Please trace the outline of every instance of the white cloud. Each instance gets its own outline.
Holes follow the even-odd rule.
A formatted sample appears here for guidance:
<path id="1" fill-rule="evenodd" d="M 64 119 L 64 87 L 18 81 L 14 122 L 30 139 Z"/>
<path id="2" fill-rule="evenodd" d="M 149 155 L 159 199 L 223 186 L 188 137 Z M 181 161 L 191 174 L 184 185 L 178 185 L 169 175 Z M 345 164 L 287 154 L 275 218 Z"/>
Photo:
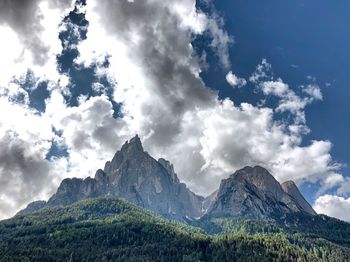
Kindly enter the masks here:
<path id="1" fill-rule="evenodd" d="M 261 63 L 257 66 L 255 72 L 250 76 L 249 81 L 251 81 L 253 83 L 257 84 L 263 79 L 270 80 L 271 82 L 272 78 L 270 75 L 272 69 L 271 64 L 268 63 L 266 59 L 263 59 Z"/>
<path id="2" fill-rule="evenodd" d="M 262 83 L 262 90 L 265 95 L 273 94 L 274 95 L 281 97 L 286 96 L 289 91 L 289 87 L 287 84 L 283 83 L 281 79 L 276 80 L 278 81 L 267 81 Z"/>
<path id="3" fill-rule="evenodd" d="M 350 198 L 338 197 L 340 196 L 332 195 L 325 195 L 318 198 L 317 199 L 313 207 L 317 213 L 321 214 L 325 214 L 329 216 L 335 217 L 345 221 L 350 221 Z"/>
<path id="4" fill-rule="evenodd" d="M 222 29 L 224 24 L 223 20 L 219 15 L 214 12 L 212 16 L 207 18 L 207 28 L 210 33 L 212 37 L 212 40 L 211 45 L 214 50 L 219 58 L 219 60 L 224 67 L 225 68 L 229 68 L 231 64 L 230 62 L 229 51 L 229 47 L 233 42 L 233 38 L 228 35 L 227 32 Z"/>
<path id="5" fill-rule="evenodd" d="M 59 28 L 62 18 L 72 4 L 72 0 L 58 1 L 34 0 L 29 0 L 24 2 L 20 0 L 11 0 L 13 1 L 0 0 L 0 32 L 2 39 L 0 54 L 1 58 L 0 63 L 0 87 L 4 87 L 10 82 L 13 77 L 17 78 L 26 73 L 28 69 L 34 72 L 36 76 L 45 79 L 58 81 L 60 77 L 57 71 L 56 60 L 56 54 L 60 53 L 62 48 L 58 36 Z"/>
<path id="6" fill-rule="evenodd" d="M 244 87 L 247 83 L 247 82 L 244 78 L 240 78 L 238 77 L 230 71 L 226 76 L 226 80 L 233 88 L 237 87 L 239 88 Z"/>
<path id="7" fill-rule="evenodd" d="M 94 97 L 84 101 L 77 107 L 69 107 L 65 102 L 62 95 L 58 90 L 54 90 L 46 103 L 46 112 L 41 114 L 25 105 L 12 102 L 5 97 L 0 97 L 0 108 L 9 114 L 0 114 L 0 144 L 2 149 L 0 155 L 0 201 L 5 203 L 0 205 L 0 219 L 12 215 L 30 201 L 37 199 L 46 199 L 53 194 L 61 180 L 66 177 L 82 177 L 93 176 L 96 170 L 103 167 L 105 162 L 113 157 L 115 152 L 130 135 L 128 130 L 123 131 L 123 119 L 113 119 L 112 105 L 106 96 Z M 70 156 L 57 158 L 53 156 L 49 161 L 46 157 L 52 145 L 52 141 L 56 141 L 60 145 L 66 147 Z M 57 136 L 53 129 L 62 134 Z M 124 131 L 128 135 L 123 135 Z"/>
<path id="8" fill-rule="evenodd" d="M 51 141 L 56 138 L 50 123 L 47 119 L 25 105 L 12 102 L 4 97 L 0 97 L 0 107 L 3 113 L 0 116 L 0 143 L 1 147 L 0 160 L 0 201 L 3 208 L 0 207 L 0 219 L 14 214 L 19 208 L 23 207 L 30 200 L 43 198 L 47 198 L 52 192 L 58 181 L 61 177 L 58 168 L 64 163 L 60 162 L 50 162 L 45 159 L 48 152 L 51 146 Z"/>
<path id="9" fill-rule="evenodd" d="M 51 98 L 47 102 L 47 109 L 45 115 L 53 125 L 57 131 L 62 133 L 63 142 L 67 148 L 69 155 L 68 161 L 69 163 L 69 168 L 64 175 L 66 177 L 70 176 L 81 177 L 93 176 L 96 170 L 103 167 L 105 162 L 111 159 L 116 151 L 128 136 L 122 134 L 128 130 L 123 130 L 124 124 L 122 119 L 114 119 L 112 105 L 106 96 L 94 97 L 84 101 L 77 107 L 70 107 L 66 105 L 62 96 L 59 92 L 53 91 Z"/>
<path id="10" fill-rule="evenodd" d="M 303 91 L 308 94 L 313 98 L 316 100 L 322 100 L 323 98 L 323 96 L 320 89 L 318 85 L 314 84 L 310 84 L 306 86 Z"/>
<path id="11" fill-rule="evenodd" d="M 336 173 L 332 174 L 331 174 L 321 181 L 321 186 L 318 191 L 317 194 L 317 196 L 319 196 L 323 194 L 329 190 L 335 188 L 335 187 L 339 187 L 337 191 L 337 192 L 341 191 L 341 188 L 340 188 L 346 180 L 343 176 L 343 175 Z"/>
<path id="12" fill-rule="evenodd" d="M 350 177 L 345 177 L 341 182 L 338 189 L 337 190 L 337 194 L 343 196 L 350 196 Z"/>
<path id="13" fill-rule="evenodd" d="M 263 59 L 261 63 L 257 67 L 254 73 L 250 76 L 249 80 L 256 85 L 258 89 L 262 91 L 264 95 L 269 96 L 275 96 L 279 98 L 278 106 L 276 107 L 276 111 L 281 113 L 288 112 L 294 115 L 294 124 L 300 128 L 304 129 L 305 133 L 310 132 L 306 126 L 306 120 L 304 110 L 306 106 L 317 100 L 321 100 L 323 99 L 321 91 L 318 85 L 314 84 L 310 84 L 306 86 L 300 86 L 301 89 L 306 96 L 299 95 L 292 89 L 280 78 L 275 79 L 272 70 L 272 66 L 268 63 L 266 59 Z"/>

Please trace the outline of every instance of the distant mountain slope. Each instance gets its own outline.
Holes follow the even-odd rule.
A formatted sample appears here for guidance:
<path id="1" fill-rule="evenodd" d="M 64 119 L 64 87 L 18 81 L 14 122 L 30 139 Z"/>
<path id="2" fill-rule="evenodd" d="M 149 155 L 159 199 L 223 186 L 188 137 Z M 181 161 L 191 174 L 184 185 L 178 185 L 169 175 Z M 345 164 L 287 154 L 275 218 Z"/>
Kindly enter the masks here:
<path id="1" fill-rule="evenodd" d="M 199 228 L 195 228 L 176 222 L 171 222 L 146 210 L 125 201 L 108 197 L 83 200 L 70 205 L 57 207 L 45 208 L 37 212 L 25 215 L 19 215 L 11 219 L 0 222 L 0 261 L 146 261 L 309 261 L 348 261 L 350 254 L 348 249 L 322 239 L 284 233 L 248 235 L 243 233 L 218 236 L 211 236 L 203 234 Z"/>

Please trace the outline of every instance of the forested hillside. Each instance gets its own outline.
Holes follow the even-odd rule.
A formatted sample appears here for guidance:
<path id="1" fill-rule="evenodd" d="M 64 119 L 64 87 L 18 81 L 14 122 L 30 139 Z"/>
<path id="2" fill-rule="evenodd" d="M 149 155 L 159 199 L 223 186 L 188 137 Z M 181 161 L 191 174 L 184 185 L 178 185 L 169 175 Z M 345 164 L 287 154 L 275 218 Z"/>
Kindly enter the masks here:
<path id="1" fill-rule="evenodd" d="M 122 200 L 114 198 L 98 198 L 84 200 L 68 206 L 62 207 L 47 208 L 35 213 L 24 215 L 20 215 L 0 223 L 0 261 L 350 261 L 350 252 L 345 241 L 342 245 L 327 240 L 314 234 L 293 233 L 285 231 L 280 227 L 270 225 L 271 230 L 253 232 L 249 228 L 254 226 L 261 228 L 258 224 L 247 222 L 247 226 L 240 226 L 240 230 L 229 233 L 229 228 L 233 229 L 235 223 L 221 220 L 215 222 L 217 226 L 223 226 L 227 229 L 221 234 L 216 235 L 206 234 L 205 228 L 193 227 L 177 222 L 172 222 L 141 208 Z"/>

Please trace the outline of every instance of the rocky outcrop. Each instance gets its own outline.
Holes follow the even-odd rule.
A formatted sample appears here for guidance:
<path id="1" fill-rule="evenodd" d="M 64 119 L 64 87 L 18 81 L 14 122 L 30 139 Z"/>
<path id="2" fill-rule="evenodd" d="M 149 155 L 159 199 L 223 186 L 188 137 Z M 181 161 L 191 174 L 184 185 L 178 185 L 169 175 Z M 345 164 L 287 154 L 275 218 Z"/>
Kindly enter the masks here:
<path id="1" fill-rule="evenodd" d="M 293 197 L 285 192 L 282 187 L 268 171 L 260 166 L 253 167 L 246 167 L 237 171 L 228 178 L 222 181 L 214 202 L 211 205 L 208 211 L 208 215 L 221 216 L 236 216 L 254 219 L 268 219 L 280 217 L 287 213 L 298 212 L 306 212 L 306 211 Z M 313 214 L 313 212 L 307 212 L 308 213 Z"/>

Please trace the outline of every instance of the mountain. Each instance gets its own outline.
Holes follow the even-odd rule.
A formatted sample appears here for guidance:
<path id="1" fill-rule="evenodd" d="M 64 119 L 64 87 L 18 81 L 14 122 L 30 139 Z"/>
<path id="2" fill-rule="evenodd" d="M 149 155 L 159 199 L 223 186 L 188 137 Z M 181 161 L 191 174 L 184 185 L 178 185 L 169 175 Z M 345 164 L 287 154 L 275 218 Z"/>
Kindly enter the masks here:
<path id="1" fill-rule="evenodd" d="M 67 205 L 83 199 L 101 196 L 114 196 L 123 198 L 142 207 L 152 210 L 168 218 L 179 220 L 199 218 L 202 214 L 202 203 L 204 198 L 195 194 L 188 189 L 185 184 L 181 183 L 178 178 L 171 163 L 164 159 L 155 160 L 144 150 L 139 137 L 137 135 L 122 146 L 121 150 L 116 153 L 111 161 L 106 162 L 104 169 L 98 169 L 93 179 L 89 177 L 85 179 L 73 178 L 68 178 L 63 180 L 58 188 L 56 193 L 51 197 L 45 205 L 41 201 L 39 205 L 31 204 L 24 210 L 19 213 L 22 214 L 34 211 L 44 207 L 51 207 L 61 205 Z"/>
<path id="2" fill-rule="evenodd" d="M 296 186 L 291 186 L 291 182 L 285 183 L 281 186 L 275 178 L 265 169 L 259 166 L 247 167 L 237 171 L 227 179 L 222 180 L 220 187 L 208 210 L 207 215 L 222 216 L 229 216 L 244 217 L 254 219 L 268 219 L 277 218 L 289 213 L 303 212 L 311 214 L 317 214 L 302 196 Z"/>
<path id="3" fill-rule="evenodd" d="M 268 171 L 262 167 L 246 167 L 237 171 L 228 178 L 222 181 L 219 189 L 206 198 L 199 196 L 190 191 L 178 178 L 173 166 L 170 162 L 162 158 L 156 160 L 144 151 L 140 138 L 137 135 L 129 141 L 126 141 L 119 151 L 117 151 L 111 161 L 106 162 L 104 168 L 97 170 L 94 178 L 81 179 L 77 178 L 68 178 L 63 180 L 55 193 L 46 203 L 41 201 L 32 203 L 18 214 L 23 214 L 36 211 L 42 208 L 63 205 L 68 205 L 83 199 L 104 196 L 114 196 L 123 198 L 142 207 L 149 209 L 167 218 L 183 221 L 199 219 L 204 216 L 236 216 L 254 219 L 277 219 L 290 213 L 299 212 L 316 215 L 316 213 L 303 197 L 295 184 L 291 180 L 280 185 Z"/>
<path id="4" fill-rule="evenodd" d="M 338 244 L 315 235 L 310 235 L 301 233 L 293 234 L 281 231 L 274 234 L 266 233 L 248 234 L 243 231 L 239 233 L 229 233 L 222 235 L 206 235 L 201 228 L 191 227 L 185 224 L 170 221 L 145 209 L 126 201 L 113 197 L 104 197 L 81 200 L 69 205 L 45 208 L 37 212 L 24 215 L 18 215 L 11 219 L 0 221 L 0 261 L 141 261 L 201 261 L 205 262 L 220 261 L 335 261 L 350 261 L 350 249 L 345 245 Z M 339 227 L 333 227 L 336 231 L 329 230 L 327 235 L 331 235 L 341 230 L 347 236 L 350 232 L 350 225 L 344 222 L 344 224 L 338 223 Z M 328 229 L 327 220 L 322 220 L 322 230 Z"/>
<path id="5" fill-rule="evenodd" d="M 350 261 L 350 224 L 324 215 L 317 215 L 301 194 L 294 182 L 290 181 L 280 184 L 263 166 L 244 167 L 222 181 L 218 190 L 205 198 L 194 194 L 178 178 L 172 164 L 164 159 L 155 159 L 145 152 L 139 137 L 135 137 L 126 142 L 110 161 L 106 162 L 104 168 L 96 171 L 94 178 L 89 177 L 85 179 L 73 178 L 64 179 L 53 196 L 47 201 L 37 201 L 30 204 L 13 218 L 0 222 L 0 261 Z"/>

